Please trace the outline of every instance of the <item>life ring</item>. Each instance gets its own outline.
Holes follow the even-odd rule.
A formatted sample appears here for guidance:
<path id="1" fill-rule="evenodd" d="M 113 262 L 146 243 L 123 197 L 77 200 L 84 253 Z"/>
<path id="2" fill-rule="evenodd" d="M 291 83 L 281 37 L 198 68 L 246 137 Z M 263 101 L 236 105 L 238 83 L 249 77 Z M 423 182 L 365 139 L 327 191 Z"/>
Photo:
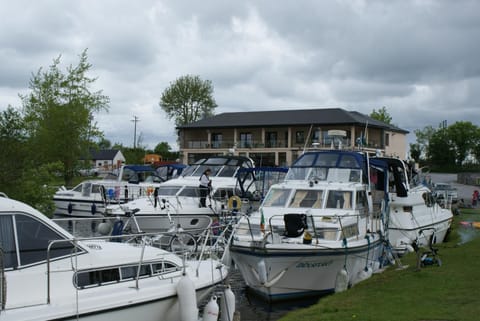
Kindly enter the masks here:
<path id="1" fill-rule="evenodd" d="M 231 210 L 236 210 L 240 208 L 241 206 L 241 198 L 235 195 L 233 196 L 231 196 L 228 200 L 228 209 Z"/>

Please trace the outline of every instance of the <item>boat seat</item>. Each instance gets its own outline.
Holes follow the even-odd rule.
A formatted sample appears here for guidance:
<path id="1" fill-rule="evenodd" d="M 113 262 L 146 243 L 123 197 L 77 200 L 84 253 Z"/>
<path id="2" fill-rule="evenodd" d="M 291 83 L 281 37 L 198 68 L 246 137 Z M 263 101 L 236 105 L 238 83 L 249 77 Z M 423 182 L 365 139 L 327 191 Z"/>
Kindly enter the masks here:
<path id="1" fill-rule="evenodd" d="M 285 214 L 284 216 L 285 230 L 284 236 L 289 237 L 297 237 L 303 234 L 304 231 L 307 226 L 306 219 L 306 215 L 304 214 Z"/>

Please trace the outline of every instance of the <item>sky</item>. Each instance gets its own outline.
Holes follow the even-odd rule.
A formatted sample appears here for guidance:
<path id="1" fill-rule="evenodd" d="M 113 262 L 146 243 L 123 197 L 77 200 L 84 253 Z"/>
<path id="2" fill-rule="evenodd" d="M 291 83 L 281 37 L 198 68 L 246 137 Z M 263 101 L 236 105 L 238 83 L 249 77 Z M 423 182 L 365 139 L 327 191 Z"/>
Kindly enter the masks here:
<path id="1" fill-rule="evenodd" d="M 161 93 L 182 75 L 197 75 L 203 80 L 211 80 L 214 89 L 213 96 L 217 103 L 216 114 L 226 112 L 320 108 L 341 108 L 368 114 L 385 106 L 395 125 L 409 131 L 408 142 L 415 142 L 414 130 L 431 126 L 436 127 L 445 119 L 449 125 L 459 121 L 469 121 L 480 126 L 480 1 L 450 0 L 350 0 L 190 1 L 108 0 L 54 1 L 0 0 L 0 112 L 9 106 L 21 108 L 20 96 L 30 93 L 29 81 L 40 68 L 47 68 L 60 56 L 62 70 L 78 64 L 80 54 L 87 48 L 88 62 L 92 65 L 88 76 L 97 77 L 92 89 L 101 91 L 110 98 L 109 110 L 95 115 L 98 127 L 110 142 L 132 147 L 135 135 L 142 145 L 152 149 L 160 142 L 167 142 L 177 151 L 174 120 L 168 118 L 159 105 Z"/>

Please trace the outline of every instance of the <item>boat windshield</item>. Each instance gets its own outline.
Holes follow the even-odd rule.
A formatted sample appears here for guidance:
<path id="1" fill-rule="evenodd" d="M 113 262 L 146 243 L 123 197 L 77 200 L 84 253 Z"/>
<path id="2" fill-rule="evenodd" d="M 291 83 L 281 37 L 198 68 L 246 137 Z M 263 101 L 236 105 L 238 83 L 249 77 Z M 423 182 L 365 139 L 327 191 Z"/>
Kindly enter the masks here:
<path id="1" fill-rule="evenodd" d="M 335 209 L 352 209 L 352 191 L 333 190 L 329 190 L 331 191 L 328 191 L 327 199 L 326 208 Z"/>
<path id="2" fill-rule="evenodd" d="M 167 196 L 173 196 L 177 194 L 180 190 L 183 187 L 181 186 L 164 186 L 164 185 L 158 187 L 158 195 Z"/>
<path id="3" fill-rule="evenodd" d="M 322 208 L 323 198 L 323 190 L 296 190 L 294 196 L 290 202 L 289 207 L 294 208 Z"/>
<path id="4" fill-rule="evenodd" d="M 291 189 L 271 189 L 268 193 L 263 203 L 263 206 L 270 207 L 285 207 L 291 191 Z"/>

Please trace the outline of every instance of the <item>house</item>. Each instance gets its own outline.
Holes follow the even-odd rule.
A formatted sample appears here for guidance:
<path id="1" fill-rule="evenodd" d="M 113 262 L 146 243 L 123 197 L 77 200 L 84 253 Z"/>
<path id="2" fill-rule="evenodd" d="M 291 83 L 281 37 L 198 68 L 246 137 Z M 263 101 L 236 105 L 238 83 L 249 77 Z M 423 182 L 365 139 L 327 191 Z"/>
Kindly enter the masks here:
<path id="1" fill-rule="evenodd" d="M 302 153 L 306 150 L 314 148 L 326 149 L 339 148 L 361 149 L 369 152 L 383 155 L 394 156 L 405 159 L 407 150 L 406 130 L 387 124 L 355 111 L 349 111 L 339 108 L 242 112 L 223 113 L 188 124 L 177 127 L 179 138 L 179 146 L 183 159 L 183 163 L 190 163 L 202 157 L 231 153 L 242 156 L 248 156 L 255 160 L 257 166 L 288 166 Z"/>
<path id="2" fill-rule="evenodd" d="M 83 159 L 89 161 L 93 169 L 98 169 L 104 171 L 111 171 L 120 168 L 124 164 L 126 160 L 124 156 L 120 150 L 112 149 L 99 149 L 101 150 L 92 149 L 90 152 L 90 159 Z"/>

